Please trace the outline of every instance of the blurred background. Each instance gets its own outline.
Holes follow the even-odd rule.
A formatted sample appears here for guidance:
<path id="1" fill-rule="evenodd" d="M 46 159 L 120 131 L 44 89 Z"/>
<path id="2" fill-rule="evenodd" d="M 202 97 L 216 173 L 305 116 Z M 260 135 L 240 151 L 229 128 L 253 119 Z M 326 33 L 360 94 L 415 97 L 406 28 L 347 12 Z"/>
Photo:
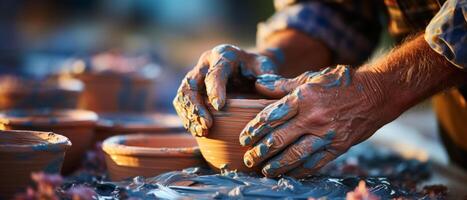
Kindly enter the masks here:
<path id="1" fill-rule="evenodd" d="M 138 54 L 149 54 L 152 62 L 158 65 L 161 70 L 156 70 L 159 75 L 156 82 L 157 93 L 156 97 L 157 107 L 165 108 L 170 107 L 172 99 L 183 76 L 196 62 L 202 52 L 222 43 L 230 43 L 246 48 L 254 45 L 257 23 L 266 19 L 274 12 L 272 1 L 226 0 L 222 1 L 212 0 L 106 0 L 99 1 L 89 0 L 39 0 L 35 1 L 16 0 L 14 1 L 0 1 L 0 74 L 15 74 L 30 78 L 41 79 L 51 74 L 56 74 L 70 65 L 70 58 L 88 58 L 98 53 L 109 51 L 116 51 L 131 55 Z"/>
<path id="2" fill-rule="evenodd" d="M 0 77 L 0 110 L 4 109 L 29 107 L 78 108 L 101 112 L 117 112 L 126 111 L 137 112 L 160 111 L 173 113 L 172 100 L 184 75 L 195 63 L 203 52 L 219 44 L 228 43 L 247 48 L 255 46 L 256 28 L 257 24 L 272 15 L 274 11 L 272 0 L 260 1 L 234 0 L 53 0 L 2 0 L 0 4 L 0 76 L 13 75 L 25 79 L 20 81 L 13 79 Z M 403 114 L 400 118 L 384 127 L 372 138 L 386 144 L 400 145 L 406 143 L 405 147 L 395 146 L 395 149 L 406 149 L 411 146 L 423 149 L 435 160 L 445 166 L 450 166 L 445 150 L 441 145 L 437 131 L 437 122 L 428 100 Z M 81 87 L 62 87 L 54 81 L 49 85 L 42 85 L 44 80 L 55 79 L 69 72 L 84 85 L 85 89 Z M 391 40 L 383 34 L 378 55 L 390 46 Z M 439 176 L 435 183 L 449 184 L 449 180 L 444 181 L 444 174 L 440 183 Z M 60 89 L 48 89 L 49 86 L 57 88 L 57 84 Z"/>

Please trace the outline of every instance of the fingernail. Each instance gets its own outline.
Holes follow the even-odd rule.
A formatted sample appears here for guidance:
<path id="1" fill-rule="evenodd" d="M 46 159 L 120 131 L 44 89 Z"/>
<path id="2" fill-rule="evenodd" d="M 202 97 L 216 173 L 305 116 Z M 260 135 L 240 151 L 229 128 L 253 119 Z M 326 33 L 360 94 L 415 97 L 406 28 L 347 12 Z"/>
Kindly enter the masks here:
<path id="1" fill-rule="evenodd" d="M 249 156 L 245 156 L 244 159 L 244 163 L 247 167 L 251 168 L 253 165 L 253 163 L 250 157 Z"/>
<path id="2" fill-rule="evenodd" d="M 269 147 L 264 144 L 259 144 L 257 148 L 258 148 L 258 156 L 261 157 L 265 156 L 267 153 L 269 149 Z"/>
<path id="3" fill-rule="evenodd" d="M 265 166 L 262 171 L 264 173 L 262 174 L 269 175 L 273 174 L 276 169 L 279 168 L 280 164 L 276 161 L 273 162 Z"/>
<path id="4" fill-rule="evenodd" d="M 241 137 L 240 140 L 241 141 L 239 141 L 242 146 L 245 146 L 250 144 L 251 140 L 250 136 L 243 136 L 245 137 Z"/>
<path id="5" fill-rule="evenodd" d="M 212 98 L 210 102 L 211 102 L 211 104 L 214 108 L 215 109 L 219 111 L 220 109 L 220 102 L 219 98 L 215 97 L 213 98 Z"/>

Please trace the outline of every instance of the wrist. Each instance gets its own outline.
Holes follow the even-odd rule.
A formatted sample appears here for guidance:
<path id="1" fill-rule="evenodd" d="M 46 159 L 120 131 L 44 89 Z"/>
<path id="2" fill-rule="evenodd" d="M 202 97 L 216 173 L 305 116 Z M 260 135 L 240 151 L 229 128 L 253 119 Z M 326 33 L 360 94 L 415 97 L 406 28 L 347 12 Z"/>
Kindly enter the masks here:
<path id="1" fill-rule="evenodd" d="M 361 93 L 366 101 L 379 110 L 379 115 L 386 116 L 385 121 L 389 122 L 398 117 L 401 113 L 405 111 L 409 101 L 410 97 L 406 94 L 402 93 L 398 90 L 398 86 L 395 80 L 394 75 L 385 73 L 384 71 L 380 71 L 380 69 L 376 66 L 368 65 L 368 64 L 358 68 L 355 72 L 354 76 L 354 80 L 356 85 L 357 91 Z"/>

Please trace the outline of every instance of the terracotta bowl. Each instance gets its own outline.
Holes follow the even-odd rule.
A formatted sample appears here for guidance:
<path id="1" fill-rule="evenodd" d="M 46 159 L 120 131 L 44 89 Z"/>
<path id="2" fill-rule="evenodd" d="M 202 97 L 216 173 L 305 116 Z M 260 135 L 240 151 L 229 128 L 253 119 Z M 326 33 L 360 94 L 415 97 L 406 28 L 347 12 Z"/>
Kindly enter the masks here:
<path id="1" fill-rule="evenodd" d="M 239 142 L 239 135 L 248 122 L 254 118 L 260 111 L 275 100 L 257 99 L 228 99 L 226 105 L 222 111 L 216 111 L 211 107 L 209 109 L 213 116 L 213 124 L 207 137 L 196 137 L 197 142 L 204 158 L 213 169 L 219 170 L 224 167 L 233 170 L 235 169 L 246 172 L 256 171 L 256 169 L 246 167 L 243 162 L 243 155 L 249 149 L 246 147 L 242 147 Z"/>
<path id="2" fill-rule="evenodd" d="M 36 172 L 43 171 L 47 173 L 59 173 L 62 165 L 66 150 L 71 146 L 71 142 L 64 136 L 48 132 L 24 131 L 0 131 L 0 199 L 8 199 L 18 192 L 23 192 L 25 188 L 30 182 L 30 176 L 32 172 Z"/>
<path id="3" fill-rule="evenodd" d="M 85 83 L 85 89 L 79 101 L 79 108 L 99 112 L 137 111 L 139 112 L 151 110 L 153 107 L 155 100 L 155 93 L 154 80 L 138 76 L 113 73 L 105 74 L 107 73 L 87 73 L 76 75 L 76 77 Z"/>
<path id="4" fill-rule="evenodd" d="M 140 176 L 151 177 L 165 172 L 184 169 L 189 167 L 198 166 L 205 163 L 201 156 L 195 140 L 191 135 L 184 133 L 172 133 L 170 134 L 151 135 L 147 134 L 138 134 L 115 136 L 105 140 L 102 147 L 105 154 L 107 167 L 110 177 L 113 181 L 117 181 L 136 176 Z"/>
<path id="5" fill-rule="evenodd" d="M 46 110 L 11 110 L 0 113 L 0 128 L 7 130 L 22 130 L 51 131 L 63 135 L 69 138 L 73 144 L 73 146 L 67 154 L 64 162 L 63 171 L 64 174 L 68 174 L 78 167 L 79 167 L 81 160 L 84 156 L 85 152 L 91 146 L 94 136 L 94 130 L 97 120 L 97 116 L 94 112 L 82 110 Z"/>
<path id="6" fill-rule="evenodd" d="M 104 113 L 99 115 L 99 119 L 97 124 L 95 136 L 96 142 L 101 141 L 109 137 L 116 135 L 123 134 L 144 133 L 148 133 L 155 134 L 176 132 L 184 130 L 181 122 L 177 115 L 173 114 L 155 113 L 138 114 L 134 113 Z"/>
<path id="7" fill-rule="evenodd" d="M 77 108 L 79 96 L 83 89 L 83 85 L 81 81 L 75 79 L 57 80 L 42 81 L 32 80 L 28 80 L 12 76 L 0 76 L 0 110 L 9 109 L 22 109 L 26 108 L 30 109 L 39 108 Z"/>

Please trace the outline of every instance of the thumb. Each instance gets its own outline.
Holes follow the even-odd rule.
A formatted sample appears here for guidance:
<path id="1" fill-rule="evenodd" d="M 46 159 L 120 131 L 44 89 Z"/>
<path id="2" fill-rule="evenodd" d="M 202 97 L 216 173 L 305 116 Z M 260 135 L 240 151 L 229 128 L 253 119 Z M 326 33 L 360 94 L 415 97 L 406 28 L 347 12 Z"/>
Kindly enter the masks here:
<path id="1" fill-rule="evenodd" d="M 282 78 L 284 77 L 274 74 L 264 74 L 258 76 L 255 85 L 256 89 L 259 93 L 267 96 L 273 98 L 280 98 L 286 95 L 291 92 L 296 88 L 301 85 L 308 82 L 312 78 L 320 73 L 317 72 L 308 71 L 292 79 Z"/>

